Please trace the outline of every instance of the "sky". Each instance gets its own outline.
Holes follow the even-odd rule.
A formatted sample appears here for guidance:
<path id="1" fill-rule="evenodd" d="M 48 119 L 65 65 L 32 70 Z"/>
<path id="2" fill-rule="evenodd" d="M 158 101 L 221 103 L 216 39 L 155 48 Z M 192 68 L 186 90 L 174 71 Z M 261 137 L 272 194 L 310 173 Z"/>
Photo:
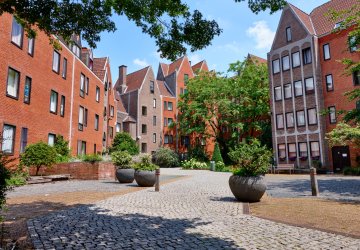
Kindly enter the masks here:
<path id="1" fill-rule="evenodd" d="M 191 10 L 198 10 L 208 19 L 215 19 L 223 30 L 223 32 L 213 40 L 211 45 L 202 50 L 187 54 L 190 61 L 194 64 L 202 60 L 206 60 L 210 69 L 214 69 L 218 72 L 226 72 L 230 64 L 239 60 L 243 60 L 249 53 L 265 58 L 270 49 L 282 11 L 270 15 L 269 12 L 262 12 L 257 15 L 251 12 L 247 5 L 247 1 L 238 3 L 233 0 L 185 0 Z M 160 58 L 154 39 L 145 34 L 133 23 L 128 21 L 126 17 L 122 16 L 112 16 L 118 30 L 113 33 L 103 32 L 94 52 L 94 57 L 102 57 L 109 56 L 111 65 L 112 81 L 115 82 L 118 77 L 118 67 L 121 65 L 126 65 L 129 73 L 139 70 L 149 65 L 152 65 L 155 75 L 157 73 L 159 62 L 169 63 L 169 61 Z M 316 7 L 328 1 L 326 0 L 289 0 L 290 3 L 298 7 L 307 13 Z"/>

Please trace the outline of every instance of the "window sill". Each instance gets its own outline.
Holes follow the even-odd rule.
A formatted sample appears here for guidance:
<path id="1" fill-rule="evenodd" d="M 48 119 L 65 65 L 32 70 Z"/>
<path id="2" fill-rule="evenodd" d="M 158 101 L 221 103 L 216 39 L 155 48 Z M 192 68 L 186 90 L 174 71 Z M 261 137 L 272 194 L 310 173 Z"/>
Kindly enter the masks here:
<path id="1" fill-rule="evenodd" d="M 6 97 L 8 97 L 15 100 L 19 100 L 19 96 L 14 96 L 7 94 L 6 93 Z"/>

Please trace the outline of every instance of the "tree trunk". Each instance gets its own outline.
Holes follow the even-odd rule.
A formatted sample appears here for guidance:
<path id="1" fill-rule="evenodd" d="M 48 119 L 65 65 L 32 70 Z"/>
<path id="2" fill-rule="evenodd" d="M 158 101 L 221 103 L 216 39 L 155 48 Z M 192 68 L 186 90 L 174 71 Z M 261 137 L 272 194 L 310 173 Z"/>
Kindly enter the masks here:
<path id="1" fill-rule="evenodd" d="M 37 166 L 36 169 L 36 176 L 38 176 L 39 171 L 41 167 L 42 166 Z"/>

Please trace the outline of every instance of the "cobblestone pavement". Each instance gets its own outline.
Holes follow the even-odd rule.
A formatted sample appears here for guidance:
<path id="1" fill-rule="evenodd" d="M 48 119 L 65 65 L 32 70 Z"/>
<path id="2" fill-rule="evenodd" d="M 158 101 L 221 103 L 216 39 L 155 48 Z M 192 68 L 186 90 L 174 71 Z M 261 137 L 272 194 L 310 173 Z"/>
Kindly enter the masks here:
<path id="1" fill-rule="evenodd" d="M 360 249 L 360 240 L 324 232 L 281 224 L 243 214 L 243 204 L 235 201 L 228 187 L 229 173 L 215 173 L 207 171 L 183 171 L 175 169 L 165 169 L 163 173 L 191 175 L 193 177 L 162 186 L 160 193 L 154 192 L 153 188 L 121 196 L 113 197 L 90 206 L 81 206 L 59 212 L 54 213 L 28 221 L 29 232 L 36 249 L 341 249 Z"/>
<path id="2" fill-rule="evenodd" d="M 360 202 L 360 177 L 352 176 L 354 177 L 331 176 L 317 175 L 320 195 L 321 198 L 336 200 L 352 201 L 356 201 Z M 311 192 L 310 175 L 266 175 L 267 185 L 267 194 L 276 197 L 302 197 L 311 196 Z"/>

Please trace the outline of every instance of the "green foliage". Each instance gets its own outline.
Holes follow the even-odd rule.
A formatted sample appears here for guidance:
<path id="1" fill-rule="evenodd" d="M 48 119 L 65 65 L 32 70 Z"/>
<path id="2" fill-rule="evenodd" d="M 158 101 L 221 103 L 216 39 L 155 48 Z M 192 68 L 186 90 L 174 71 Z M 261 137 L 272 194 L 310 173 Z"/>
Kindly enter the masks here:
<path id="1" fill-rule="evenodd" d="M 156 171 L 154 170 L 159 169 L 159 166 L 152 164 L 151 160 L 151 156 L 149 154 L 145 154 L 141 156 L 140 161 L 139 163 L 135 163 L 133 166 L 134 169 L 140 171 Z"/>
<path id="2" fill-rule="evenodd" d="M 195 145 L 194 147 L 190 147 L 188 150 L 188 152 L 189 158 L 193 158 L 201 162 L 205 162 L 209 161 L 209 157 L 206 153 L 203 146 L 199 145 Z"/>
<path id="3" fill-rule="evenodd" d="M 56 162 L 57 163 L 66 163 L 71 161 L 71 157 L 69 156 L 65 156 L 58 154 L 57 153 Z"/>
<path id="4" fill-rule="evenodd" d="M 264 11 L 268 9 L 270 10 L 270 14 L 274 13 L 279 10 L 283 8 L 287 3 L 285 0 L 249 0 L 248 3 L 248 5 L 252 12 L 253 12 L 257 14 L 262 11 Z M 247 0 L 235 0 L 235 2 L 242 2 Z"/>
<path id="5" fill-rule="evenodd" d="M 124 132 L 120 132 L 122 133 L 117 133 L 115 137 L 111 149 L 110 147 L 110 152 L 123 151 L 128 151 L 131 155 L 135 155 L 139 154 L 139 148 L 135 140 L 133 140 L 129 133 Z"/>
<path id="6" fill-rule="evenodd" d="M 214 163 L 221 162 L 223 163 L 223 159 L 221 155 L 220 149 L 218 143 L 216 143 L 215 146 L 212 158 L 212 161 L 216 162 Z"/>
<path id="7" fill-rule="evenodd" d="M 3 208 L 4 208 L 6 200 L 6 193 L 10 188 L 8 184 L 7 186 L 7 181 L 10 177 L 10 172 L 7 167 L 9 163 L 13 160 L 9 160 L 8 156 L 2 153 L 2 151 L 0 151 L 0 213 Z M 0 215 L 0 222 L 2 221 L 2 217 Z M 0 136 L 1 138 L 1 134 Z"/>
<path id="8" fill-rule="evenodd" d="M 272 155 L 271 151 L 266 148 L 266 146 L 261 146 L 260 142 L 255 138 L 250 144 L 242 143 L 238 145 L 235 149 L 229 153 L 229 155 L 232 161 L 236 162 L 236 166 L 233 171 L 233 175 L 246 176 L 258 176 L 267 173 L 269 165 L 270 159 Z"/>
<path id="9" fill-rule="evenodd" d="M 63 136 L 59 135 L 57 135 L 55 140 L 54 147 L 57 153 L 58 154 L 62 156 L 69 156 L 70 154 L 70 149 L 68 145 L 68 141 L 64 140 Z"/>
<path id="10" fill-rule="evenodd" d="M 11 187 L 18 186 L 20 186 L 25 185 L 28 177 L 28 173 L 21 171 L 16 171 L 12 173 L 11 174 L 10 178 L 6 180 L 6 184 Z"/>
<path id="11" fill-rule="evenodd" d="M 96 162 L 98 162 L 102 161 L 102 156 L 97 154 L 88 154 L 90 155 L 86 155 L 82 156 L 82 160 L 85 162 L 89 162 L 93 164 Z"/>
<path id="12" fill-rule="evenodd" d="M 350 125 L 343 123 L 338 123 L 336 127 L 330 132 L 326 134 L 326 138 L 328 139 L 330 146 L 341 145 L 349 145 L 351 144 L 355 146 L 360 147 L 360 125 L 354 126 L 356 127 L 351 127 Z"/>
<path id="13" fill-rule="evenodd" d="M 344 175 L 347 175 L 360 176 L 360 167 L 345 167 L 343 171 Z"/>
<path id="14" fill-rule="evenodd" d="M 21 155 L 20 160 L 20 164 L 27 167 L 32 167 L 32 166 L 36 167 L 36 175 L 38 175 L 38 173 L 41 167 L 50 167 L 54 164 L 56 163 L 57 154 L 55 148 L 50 146 L 47 144 L 43 142 L 37 142 L 39 143 L 32 144 L 26 147 L 25 152 Z"/>
<path id="15" fill-rule="evenodd" d="M 126 151 L 116 151 L 111 154 L 111 157 L 113 162 L 117 168 L 125 169 L 130 168 L 130 166 L 132 159 L 131 155 Z"/>
<path id="16" fill-rule="evenodd" d="M 154 163 L 162 168 L 168 168 L 177 167 L 180 165 L 179 158 L 175 151 L 174 151 L 169 148 L 160 148 L 155 152 L 154 156 L 153 154 Z"/>
<path id="17" fill-rule="evenodd" d="M 226 167 L 224 163 L 220 161 L 217 161 L 215 164 L 215 170 L 219 172 L 223 172 Z"/>
<path id="18" fill-rule="evenodd" d="M 197 170 L 205 169 L 209 169 L 209 165 L 207 163 L 198 161 L 195 159 L 193 158 L 189 160 L 185 160 L 182 164 L 182 169 L 199 169 Z"/>

